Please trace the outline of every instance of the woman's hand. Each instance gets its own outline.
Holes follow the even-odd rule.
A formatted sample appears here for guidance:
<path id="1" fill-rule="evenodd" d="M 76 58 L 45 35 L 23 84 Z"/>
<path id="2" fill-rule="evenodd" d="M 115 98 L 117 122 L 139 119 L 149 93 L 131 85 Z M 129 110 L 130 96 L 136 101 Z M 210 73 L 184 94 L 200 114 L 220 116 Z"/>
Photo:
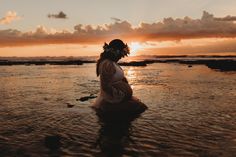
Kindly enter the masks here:
<path id="1" fill-rule="evenodd" d="M 132 97 L 133 93 L 131 86 L 128 84 L 127 80 L 125 79 L 126 81 L 122 80 L 117 82 L 111 85 L 115 88 L 115 89 L 123 93 L 124 95 L 124 99 L 130 99 Z"/>

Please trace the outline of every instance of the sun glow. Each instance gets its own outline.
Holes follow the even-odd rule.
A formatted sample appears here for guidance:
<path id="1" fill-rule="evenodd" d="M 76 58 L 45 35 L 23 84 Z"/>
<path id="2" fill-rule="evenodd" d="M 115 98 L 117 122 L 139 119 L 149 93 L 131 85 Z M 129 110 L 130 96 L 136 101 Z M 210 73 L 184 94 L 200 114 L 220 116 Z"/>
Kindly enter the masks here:
<path id="1" fill-rule="evenodd" d="M 138 51 L 142 48 L 141 44 L 137 42 L 131 42 L 129 48 L 130 46 L 130 56 L 136 56 Z"/>

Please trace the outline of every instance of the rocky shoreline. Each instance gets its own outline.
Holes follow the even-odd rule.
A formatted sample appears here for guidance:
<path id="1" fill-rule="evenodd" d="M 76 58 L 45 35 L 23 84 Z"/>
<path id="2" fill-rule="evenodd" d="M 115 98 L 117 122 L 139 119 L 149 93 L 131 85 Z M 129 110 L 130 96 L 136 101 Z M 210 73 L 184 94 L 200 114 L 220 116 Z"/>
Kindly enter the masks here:
<path id="1" fill-rule="evenodd" d="M 170 58 L 162 59 L 164 58 L 158 59 L 154 58 L 156 59 L 149 59 L 136 61 L 122 62 L 118 63 L 122 66 L 147 66 L 148 64 L 159 63 L 174 63 L 185 64 L 189 66 L 190 67 L 192 67 L 192 65 L 204 65 L 208 67 L 209 68 L 222 71 L 236 71 L 236 60 L 234 59 L 221 59 L 217 58 L 209 59 L 200 59 L 196 58 L 192 59 L 181 58 L 181 59 Z M 0 60 L 0 66 L 4 66 L 21 65 L 29 66 L 32 65 L 81 65 L 87 63 L 96 63 L 96 61 L 94 60 Z"/>
<path id="2" fill-rule="evenodd" d="M 30 61 L 28 60 L 16 61 L 4 60 L 0 60 L 0 66 L 4 66 L 5 64 L 5 66 L 18 65 L 27 65 L 25 66 L 34 65 L 81 65 L 85 63 L 95 63 L 95 61 L 83 60 L 56 60 L 58 61 L 54 60 L 34 60 Z"/>
<path id="3" fill-rule="evenodd" d="M 152 60 L 136 61 L 130 62 L 120 63 L 120 65 L 125 66 L 147 66 L 148 64 L 159 63 L 174 63 L 185 64 L 189 66 L 187 67 L 192 67 L 192 65 L 204 65 L 208 67 L 209 68 L 222 71 L 236 71 L 236 60 L 228 59 L 214 60 L 216 59 L 198 60 L 191 60 L 173 59 L 170 59 L 166 60 Z"/>

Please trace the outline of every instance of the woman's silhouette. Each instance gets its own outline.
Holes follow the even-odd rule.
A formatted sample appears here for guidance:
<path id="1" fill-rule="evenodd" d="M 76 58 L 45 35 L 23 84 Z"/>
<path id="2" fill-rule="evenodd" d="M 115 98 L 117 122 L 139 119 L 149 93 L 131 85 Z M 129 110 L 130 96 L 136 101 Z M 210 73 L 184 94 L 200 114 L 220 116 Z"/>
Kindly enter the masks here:
<path id="1" fill-rule="evenodd" d="M 97 76 L 100 76 L 100 93 L 94 104 L 94 108 L 100 116 L 108 116 L 109 120 L 111 116 L 119 118 L 126 116 L 131 117 L 138 115 L 143 112 L 147 109 L 146 105 L 141 102 L 133 96 L 133 92 L 126 78 L 122 69 L 117 63 L 122 57 L 128 56 L 129 52 L 129 48 L 127 44 L 124 44 L 123 40 L 117 39 L 113 39 L 109 44 L 105 43 L 103 47 L 104 51 L 100 55 L 100 57 L 97 62 L 96 70 Z"/>
<path id="2" fill-rule="evenodd" d="M 128 45 L 123 43 L 120 39 L 116 39 L 107 44 L 105 43 L 103 47 L 104 51 L 101 53 L 100 57 L 97 62 L 96 70 L 97 76 L 100 76 L 100 93 L 95 102 L 93 107 L 98 115 L 101 126 L 96 144 L 101 149 L 100 153 L 104 156 L 121 156 L 125 154 L 125 148 L 132 140 L 130 136 L 131 132 L 131 122 L 143 112 L 147 109 L 146 105 L 141 102 L 133 96 L 133 92 L 126 78 L 122 69 L 117 62 L 122 58 L 129 54 L 129 50 Z"/>

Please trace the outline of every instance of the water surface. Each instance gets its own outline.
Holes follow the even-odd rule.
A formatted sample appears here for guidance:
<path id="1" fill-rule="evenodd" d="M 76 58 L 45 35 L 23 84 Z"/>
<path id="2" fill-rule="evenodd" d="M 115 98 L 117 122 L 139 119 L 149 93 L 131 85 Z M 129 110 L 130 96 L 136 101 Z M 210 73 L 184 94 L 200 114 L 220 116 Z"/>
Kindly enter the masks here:
<path id="1" fill-rule="evenodd" d="M 0 66 L 0 152 L 1 156 L 77 156 L 128 156 L 142 157 L 155 156 L 194 156 L 220 156 L 233 157 L 236 153 L 236 72 L 221 72 L 212 70 L 203 65 L 197 65 L 190 68 L 186 65 L 157 63 L 142 67 L 123 67 L 126 75 L 134 91 L 134 95 L 142 100 L 150 108 L 138 118 L 131 123 L 124 125 L 117 124 L 113 127 L 106 125 L 100 123 L 95 113 L 90 107 L 95 99 L 83 102 L 76 101 L 78 98 L 92 94 L 96 95 L 99 91 L 99 81 L 95 74 L 95 64 L 59 66 L 48 65 L 44 66 Z M 61 147 L 55 151 L 51 151 L 45 147 L 44 142 L 45 137 L 58 134 L 61 138 Z M 75 105 L 73 108 L 67 108 L 67 103 Z"/>

